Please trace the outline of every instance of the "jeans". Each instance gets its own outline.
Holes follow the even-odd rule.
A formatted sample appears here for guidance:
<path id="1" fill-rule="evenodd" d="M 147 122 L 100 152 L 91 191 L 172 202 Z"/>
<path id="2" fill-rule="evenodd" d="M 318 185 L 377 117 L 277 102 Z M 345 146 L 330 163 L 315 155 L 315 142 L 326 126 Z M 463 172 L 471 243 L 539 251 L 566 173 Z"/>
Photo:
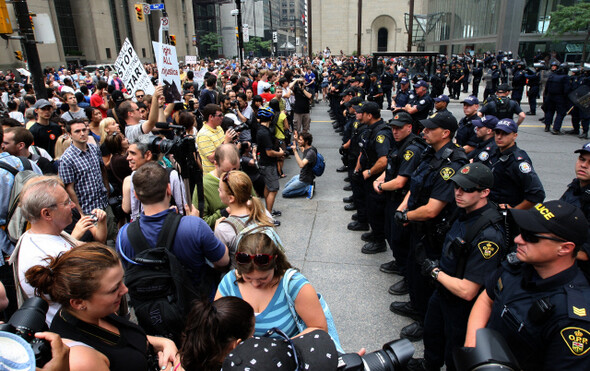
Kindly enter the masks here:
<path id="1" fill-rule="evenodd" d="M 288 198 L 304 196 L 307 194 L 307 189 L 310 184 L 303 182 L 299 180 L 299 175 L 295 175 L 288 181 L 282 193 L 282 197 Z"/>

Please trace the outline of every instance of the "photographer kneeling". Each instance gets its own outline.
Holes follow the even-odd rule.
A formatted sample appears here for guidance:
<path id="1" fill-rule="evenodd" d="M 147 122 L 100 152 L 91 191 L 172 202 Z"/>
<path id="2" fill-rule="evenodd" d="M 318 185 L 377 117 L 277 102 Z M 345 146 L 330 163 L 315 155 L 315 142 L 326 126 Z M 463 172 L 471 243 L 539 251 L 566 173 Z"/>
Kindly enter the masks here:
<path id="1" fill-rule="evenodd" d="M 288 181 L 282 193 L 283 197 L 287 198 L 307 195 L 308 200 L 312 198 L 314 193 L 314 180 L 315 176 L 313 170 L 317 160 L 317 150 L 312 146 L 313 138 L 309 132 L 304 132 L 299 135 L 295 132 L 293 133 L 294 141 L 291 147 L 298 165 L 301 169 L 300 174 L 295 176 Z M 302 150 L 302 156 L 299 155 L 299 150 Z"/>

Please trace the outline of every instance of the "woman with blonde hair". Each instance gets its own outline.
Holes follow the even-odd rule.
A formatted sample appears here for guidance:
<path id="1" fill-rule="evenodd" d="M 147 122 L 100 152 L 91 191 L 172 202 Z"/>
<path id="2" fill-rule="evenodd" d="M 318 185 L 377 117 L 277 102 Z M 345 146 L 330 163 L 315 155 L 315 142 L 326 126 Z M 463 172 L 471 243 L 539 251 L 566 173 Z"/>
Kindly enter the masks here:
<path id="1" fill-rule="evenodd" d="M 106 137 L 109 135 L 113 135 L 120 132 L 120 128 L 118 124 L 115 120 L 114 118 L 108 117 L 106 118 L 101 120 L 99 124 L 100 136 L 100 144 L 102 145 L 105 141 Z"/>
<path id="2" fill-rule="evenodd" d="M 272 228 L 274 225 L 271 217 L 267 212 L 263 204 L 259 198 L 252 196 L 252 191 L 253 187 L 249 176 L 242 171 L 232 170 L 221 175 L 219 186 L 219 192 L 220 200 L 226 205 L 229 216 L 225 218 L 221 218 L 216 221 L 214 232 L 216 237 L 228 247 L 233 266 L 235 266 L 234 256 L 237 248 L 236 238 L 240 231 L 251 224 L 255 224 Z"/>

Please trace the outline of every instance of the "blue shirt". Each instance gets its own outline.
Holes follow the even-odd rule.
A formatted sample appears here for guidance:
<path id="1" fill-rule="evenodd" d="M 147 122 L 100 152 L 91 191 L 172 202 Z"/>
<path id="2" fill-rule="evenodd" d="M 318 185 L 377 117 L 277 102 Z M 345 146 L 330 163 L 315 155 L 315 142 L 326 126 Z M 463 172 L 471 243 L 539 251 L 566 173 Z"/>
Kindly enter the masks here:
<path id="1" fill-rule="evenodd" d="M 254 336 L 261 336 L 274 327 L 281 329 L 287 336 L 292 337 L 300 333 L 290 311 L 288 303 L 283 286 L 284 275 L 277 284 L 276 290 L 271 300 L 265 309 L 260 313 L 256 313 L 256 319 Z M 225 275 L 218 287 L 219 293 L 223 296 L 233 296 L 242 298 L 237 282 L 237 280 L 234 269 Z M 294 302 L 299 292 L 303 286 L 310 282 L 301 274 L 297 271 L 291 278 L 288 290 L 288 294 Z"/>
<path id="2" fill-rule="evenodd" d="M 190 269 L 195 274 L 191 277 L 196 288 L 200 282 L 202 273 L 207 259 L 211 262 L 216 262 L 224 257 L 226 246 L 214 236 L 213 232 L 207 224 L 200 218 L 192 216 L 184 216 L 179 225 L 171 251 L 183 265 Z M 154 248 L 166 217 L 171 210 L 168 209 L 153 215 L 149 215 L 142 214 L 139 219 L 140 228 L 151 248 Z M 116 239 L 116 247 L 118 252 L 122 255 L 124 264 L 134 263 L 130 260 L 135 256 L 135 252 L 129 241 L 127 234 L 128 223 L 121 228 Z"/>

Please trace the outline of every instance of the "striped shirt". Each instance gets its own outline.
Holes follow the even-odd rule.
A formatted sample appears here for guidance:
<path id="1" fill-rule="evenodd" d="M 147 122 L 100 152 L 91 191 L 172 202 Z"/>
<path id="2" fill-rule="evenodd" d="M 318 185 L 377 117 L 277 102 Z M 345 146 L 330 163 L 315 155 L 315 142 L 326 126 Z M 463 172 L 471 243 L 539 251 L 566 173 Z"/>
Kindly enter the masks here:
<path id="1" fill-rule="evenodd" d="M 197 144 L 199 153 L 202 161 L 203 167 L 203 172 L 207 173 L 215 169 L 215 165 L 206 158 L 210 156 L 215 152 L 216 148 L 223 144 L 225 135 L 223 130 L 220 126 L 215 129 L 213 129 L 209 126 L 205 124 L 197 134 Z"/>
<path id="2" fill-rule="evenodd" d="M 260 313 L 256 313 L 256 319 L 254 336 L 261 336 L 274 327 L 281 329 L 284 333 L 290 337 L 297 335 L 299 331 L 290 311 L 288 303 L 283 287 L 284 275 L 276 286 L 276 290 L 271 300 L 266 308 Z M 225 275 L 218 287 L 219 292 L 223 296 L 233 296 L 242 298 L 236 279 L 235 269 Z M 291 278 L 289 286 L 289 295 L 294 301 L 302 287 L 310 282 L 300 273 L 296 272 Z"/>

